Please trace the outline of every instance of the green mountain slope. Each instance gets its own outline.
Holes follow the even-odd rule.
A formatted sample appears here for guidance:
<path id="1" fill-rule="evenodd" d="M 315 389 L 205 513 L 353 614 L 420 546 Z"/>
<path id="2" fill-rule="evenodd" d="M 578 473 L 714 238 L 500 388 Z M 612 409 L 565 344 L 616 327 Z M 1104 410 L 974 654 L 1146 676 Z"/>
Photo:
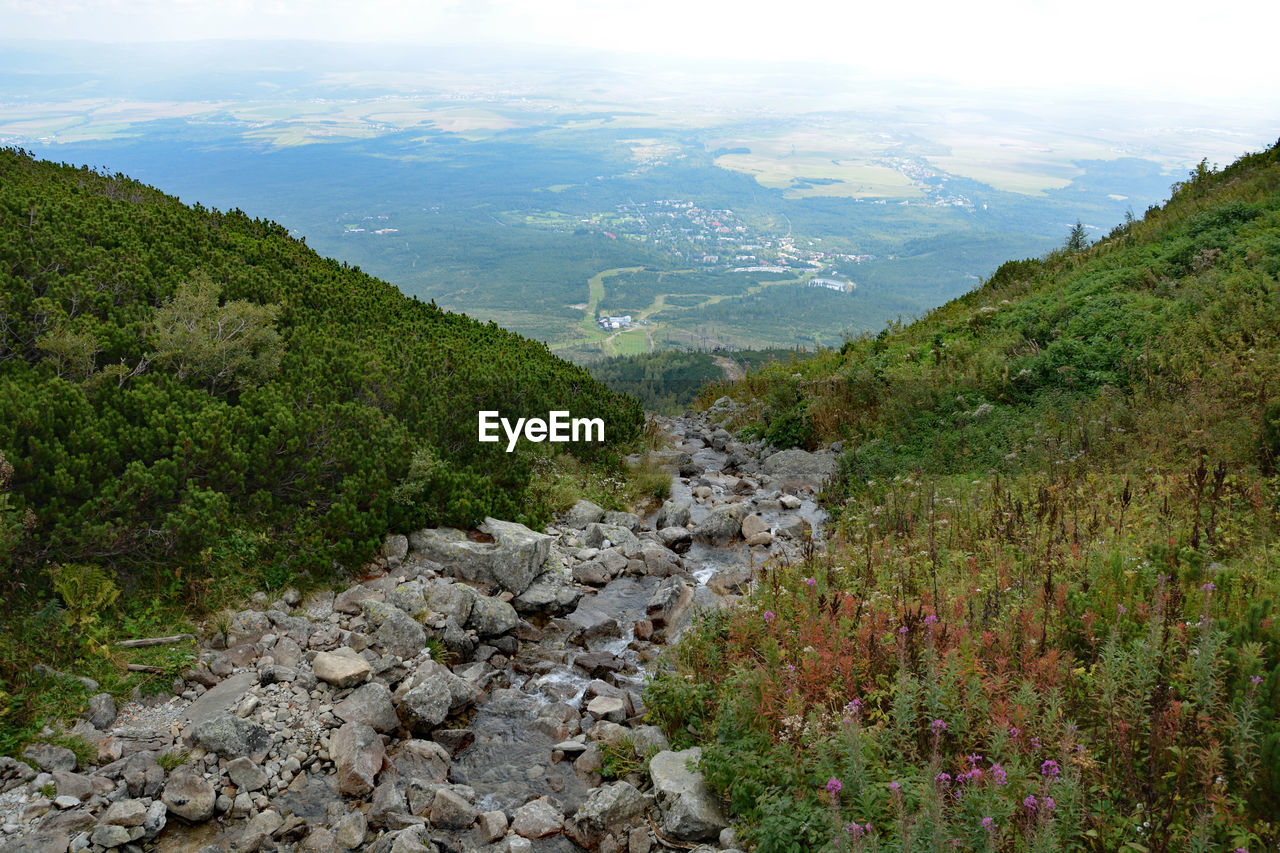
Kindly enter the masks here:
<path id="1" fill-rule="evenodd" d="M 643 422 L 639 404 L 605 389 L 584 371 L 550 355 L 544 345 L 407 298 L 389 284 L 315 254 L 278 225 L 241 214 L 194 208 L 127 178 L 38 161 L 11 148 L 0 152 L 0 450 L 14 468 L 4 509 L 3 558 L 17 565 L 4 595 L 30 583 L 46 561 L 97 563 L 132 578 L 148 565 L 161 577 L 180 564 L 193 576 L 252 551 L 278 582 L 303 569 L 355 564 L 369 555 L 386 531 L 430 523 L 474 524 L 487 515 L 534 521 L 547 511 L 528 495 L 533 452 L 476 442 L 477 410 L 494 409 L 511 418 L 567 409 L 576 417 L 603 417 L 609 445 L 561 445 L 586 460 L 636 436 Z"/>
<path id="2" fill-rule="evenodd" d="M 1280 840 L 1280 522 L 1280 154 L 1279 145 L 1215 173 L 1202 165 L 1165 203 L 1091 247 L 1003 265 L 983 286 L 911 324 L 859 339 L 809 361 L 754 373 L 727 392 L 749 405 L 737 426 L 781 445 L 845 442 L 841 472 L 827 493 L 835 520 L 829 550 L 799 565 L 775 566 L 733 614 L 708 617 L 681 642 L 670 671 L 653 685 L 646 703 L 678 741 L 703 743 L 705 768 L 762 851 L 809 849 L 1173 850 L 1268 849 Z"/>

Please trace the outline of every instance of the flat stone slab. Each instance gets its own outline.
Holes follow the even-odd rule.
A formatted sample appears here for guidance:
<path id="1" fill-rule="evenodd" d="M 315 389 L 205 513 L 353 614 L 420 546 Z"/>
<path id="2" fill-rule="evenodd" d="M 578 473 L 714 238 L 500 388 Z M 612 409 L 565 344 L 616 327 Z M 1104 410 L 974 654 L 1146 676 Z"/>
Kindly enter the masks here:
<path id="1" fill-rule="evenodd" d="M 231 676 L 208 690 L 188 706 L 185 712 L 185 719 L 192 724 L 200 723 L 232 710 L 252 687 L 258 683 L 259 679 L 257 674 L 251 671 L 246 671 Z"/>

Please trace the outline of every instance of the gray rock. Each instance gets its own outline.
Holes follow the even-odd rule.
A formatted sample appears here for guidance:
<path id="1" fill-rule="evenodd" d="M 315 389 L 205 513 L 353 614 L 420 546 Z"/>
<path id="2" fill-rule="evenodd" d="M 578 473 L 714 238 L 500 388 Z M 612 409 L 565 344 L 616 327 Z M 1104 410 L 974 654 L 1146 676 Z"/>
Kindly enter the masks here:
<path id="1" fill-rule="evenodd" d="M 662 751 L 650 761 L 650 773 L 664 831 L 674 839 L 682 841 L 700 841 L 716 838 L 727 822 L 719 803 L 707 789 L 701 773 L 691 768 L 701 759 L 701 748 L 696 747 L 683 751 Z"/>
<path id="2" fill-rule="evenodd" d="M 368 623 L 373 629 L 371 637 L 374 644 L 403 659 L 412 659 L 425 647 L 426 635 L 421 625 L 405 612 L 394 605 L 366 598 L 361 604 L 363 615 Z"/>
<path id="3" fill-rule="evenodd" d="M 561 520 L 562 526 L 581 530 L 589 524 L 598 522 L 604 517 L 604 510 L 597 505 L 581 498 L 564 515 Z"/>
<path id="4" fill-rule="evenodd" d="M 409 541 L 406 536 L 399 534 L 390 534 L 387 537 L 382 548 L 382 554 L 384 558 L 402 560 L 407 557 L 409 549 Z"/>
<path id="5" fill-rule="evenodd" d="M 351 687 L 363 683 L 368 677 L 371 671 L 369 662 L 355 653 L 345 654 L 321 651 L 317 653 L 312 663 L 314 674 L 320 680 L 341 688 Z"/>
<path id="6" fill-rule="evenodd" d="M 202 695 L 186 709 L 185 714 L 187 721 L 197 724 L 213 718 L 236 706 L 250 689 L 259 682 L 258 676 L 252 672 L 241 672 L 228 677 Z"/>
<path id="7" fill-rule="evenodd" d="M 605 513 L 602 522 L 603 524 L 613 526 L 623 527 L 634 533 L 640 531 L 643 526 L 643 520 L 638 516 L 630 512 L 610 511 Z"/>
<path id="8" fill-rule="evenodd" d="M 181 765 L 173 770 L 165 784 L 162 794 L 162 800 L 169 813 L 193 822 L 202 822 L 212 817 L 215 809 L 216 795 L 214 788 L 193 765 Z"/>
<path id="9" fill-rule="evenodd" d="M 388 818 L 394 814 L 406 814 L 409 810 L 409 806 L 399 789 L 394 774 L 384 774 L 384 779 L 374 790 L 367 816 L 369 824 L 375 827 L 382 828 L 388 826 Z"/>
<path id="10" fill-rule="evenodd" d="M 147 813 L 147 804 L 139 799 L 126 798 L 112 803 L 99 818 L 99 823 L 117 825 L 124 827 L 142 826 L 145 821 Z"/>
<path id="11" fill-rule="evenodd" d="M 94 727 L 100 730 L 107 730 L 116 719 L 117 711 L 115 700 L 110 693 L 101 693 L 93 696 L 88 700 L 88 706 L 84 716 Z"/>
<path id="12" fill-rule="evenodd" d="M 94 782 L 92 777 L 68 771 L 56 770 L 51 773 L 58 797 L 70 797 L 82 802 L 87 800 L 95 794 Z"/>
<path id="13" fill-rule="evenodd" d="M 620 781 L 593 790 L 569 822 L 566 834 L 578 844 L 589 849 L 596 850 L 608 834 L 621 835 L 623 830 L 628 826 L 642 821 L 645 812 L 652 803 L 652 798 L 642 793 L 628 782 Z"/>
<path id="14" fill-rule="evenodd" d="M 803 486 L 818 490 L 822 487 L 825 481 L 836 473 L 838 464 L 834 455 L 815 454 L 799 449 L 791 449 L 772 454 L 763 462 L 763 471 L 770 477 L 773 484 L 781 486 L 792 485 Z"/>
<path id="15" fill-rule="evenodd" d="M 393 755 L 391 760 L 401 778 L 420 779 L 432 782 L 443 783 L 448 777 L 451 760 L 449 752 L 444 746 L 433 741 L 411 739 L 403 742 Z"/>
<path id="16" fill-rule="evenodd" d="M 253 761 L 245 756 L 230 761 L 227 766 L 227 773 L 232 783 L 242 791 L 252 792 L 260 790 L 266 786 L 269 780 L 267 774 Z"/>
<path id="17" fill-rule="evenodd" d="M 743 538 L 749 540 L 758 534 L 770 532 L 770 527 L 763 517 L 758 514 L 752 514 L 745 517 L 742 522 L 741 531 Z"/>
<path id="18" fill-rule="evenodd" d="M 598 558 L 577 564 L 573 569 L 573 577 L 576 582 L 592 586 L 604 586 L 618 574 L 613 572 Z"/>
<path id="19" fill-rule="evenodd" d="M 654 625 L 659 627 L 677 623 L 693 599 L 693 589 L 682 577 L 666 577 L 655 590 L 646 605 L 646 615 Z"/>
<path id="20" fill-rule="evenodd" d="M 144 838 L 149 839 L 155 838 L 166 827 L 168 810 L 166 803 L 157 798 L 149 806 L 143 824 Z"/>
<path id="21" fill-rule="evenodd" d="M 469 828 L 476 820 L 479 814 L 478 810 L 470 803 L 451 788 L 442 788 L 436 792 L 430 811 L 430 821 L 433 826 L 448 830 L 463 830 Z"/>
<path id="22" fill-rule="evenodd" d="M 230 714 L 222 714 L 198 724 L 194 727 L 194 742 L 205 750 L 226 758 L 249 756 L 259 760 L 264 757 L 271 744 L 270 734 L 262 727 Z"/>
<path id="23" fill-rule="evenodd" d="M 421 622 L 431 614 L 424 596 L 424 587 L 421 581 L 416 579 L 398 585 L 387 594 L 385 601 L 405 611 L 417 621 Z"/>
<path id="24" fill-rule="evenodd" d="M 512 819 L 511 830 L 521 837 L 532 839 L 549 837 L 558 834 L 563 830 L 564 820 L 561 808 L 548 797 L 543 797 L 529 802 L 515 810 Z"/>
<path id="25" fill-rule="evenodd" d="M 75 754 L 72 750 L 45 743 L 39 743 L 28 746 L 22 753 L 23 757 L 28 763 L 36 765 L 42 770 L 47 772 L 62 771 L 74 771 L 77 766 L 77 759 Z"/>
<path id="26" fill-rule="evenodd" d="M 473 605 L 480 596 L 475 589 L 463 583 L 451 582 L 442 578 L 427 583 L 424 588 L 425 601 L 430 610 L 452 620 L 458 625 L 465 625 L 471 616 Z"/>
<path id="27" fill-rule="evenodd" d="M 385 749 L 381 738 L 369 725 L 347 722 L 331 736 L 329 752 L 337 771 L 339 793 L 345 796 L 363 797 L 374 789 L 377 777 L 385 763 Z"/>
<path id="28" fill-rule="evenodd" d="M 525 592 L 513 599 L 512 603 L 519 613 L 545 613 L 556 615 L 569 612 L 575 607 L 584 594 L 582 590 L 558 574 L 548 572 L 534 581 Z"/>
<path id="29" fill-rule="evenodd" d="M 231 619 L 226 634 L 226 643 L 228 648 L 238 645 L 255 643 L 272 630 L 272 623 L 265 613 L 252 610 L 243 610 L 234 614 Z"/>
<path id="30" fill-rule="evenodd" d="M 361 613 L 363 601 L 367 600 L 384 601 L 385 593 L 380 590 L 374 590 L 362 585 L 357 585 L 338 594 L 335 598 L 332 605 L 335 612 L 353 615 Z"/>
<path id="31" fill-rule="evenodd" d="M 0 853 L 50 853 L 55 850 L 59 853 L 67 850 L 71 842 L 70 835 L 66 831 L 55 829 L 43 829 L 28 833 L 14 840 L 0 848 Z"/>
<path id="32" fill-rule="evenodd" d="M 497 598 L 480 596 L 475 601 L 466 625 L 476 631 L 480 637 L 487 638 L 502 635 L 512 630 L 519 625 L 520 620 L 513 606 Z"/>
<path id="33" fill-rule="evenodd" d="M 355 849 L 363 844 L 367 831 L 367 823 L 363 813 L 356 809 L 346 814 L 334 827 L 334 835 L 339 847 L 349 850 Z"/>
<path id="34" fill-rule="evenodd" d="M 130 831 L 126 826 L 103 824 L 95 828 L 91 834 L 90 841 L 95 845 L 109 849 L 121 846 L 128 843 L 131 839 Z"/>
<path id="35" fill-rule="evenodd" d="M 740 534 L 743 519 L 747 512 L 747 506 L 741 502 L 714 507 L 702 521 L 694 527 L 692 534 L 695 540 L 719 546 L 725 546 Z"/>
<path id="36" fill-rule="evenodd" d="M 670 527 L 684 528 L 690 520 L 691 512 L 691 503 L 687 500 L 669 500 L 664 502 L 657 516 L 655 526 L 659 529 Z"/>
<path id="37" fill-rule="evenodd" d="M 682 526 L 662 527 L 658 532 L 659 537 L 667 548 L 678 554 L 687 552 L 692 545 L 692 533 L 686 528 Z"/>
<path id="38" fill-rule="evenodd" d="M 639 540 L 631 530 L 626 527 L 594 523 L 587 526 L 585 533 L 585 542 L 588 547 L 597 548 L 604 548 L 606 540 L 612 546 L 617 546 L 621 548 L 624 554 L 638 553 L 640 546 Z"/>
<path id="39" fill-rule="evenodd" d="M 370 682 L 359 687 L 333 708 L 333 713 L 345 722 L 356 722 L 368 725 L 380 733 L 393 733 L 399 726 L 399 719 L 389 690 L 382 683 Z"/>
<path id="40" fill-rule="evenodd" d="M 474 842 L 478 844 L 488 844 L 498 841 L 506 834 L 508 823 L 505 813 L 499 810 L 495 810 L 481 813 L 478 817 L 472 837 Z"/>
<path id="41" fill-rule="evenodd" d="M 415 553 L 449 566 L 463 579 L 497 584 L 515 595 L 523 593 L 542 570 L 548 556 L 552 537 L 534 532 L 523 525 L 486 518 L 479 530 L 495 540 L 491 542 L 474 542 L 465 532 L 451 528 L 426 529 L 411 534 L 410 543 Z"/>
<path id="42" fill-rule="evenodd" d="M 627 716 L 627 704 L 625 699 L 612 696 L 597 696 L 588 703 L 586 711 L 597 719 L 617 723 L 623 722 Z"/>

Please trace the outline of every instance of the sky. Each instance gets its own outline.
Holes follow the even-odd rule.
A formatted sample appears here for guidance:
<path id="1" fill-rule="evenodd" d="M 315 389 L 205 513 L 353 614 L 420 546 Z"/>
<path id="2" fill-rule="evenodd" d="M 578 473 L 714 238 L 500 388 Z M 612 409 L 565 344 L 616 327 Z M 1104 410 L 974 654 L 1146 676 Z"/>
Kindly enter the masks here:
<path id="1" fill-rule="evenodd" d="M 890 79 L 930 79 L 973 88 L 1028 86 L 1076 91 L 1111 90 L 1204 102 L 1219 99 L 1251 103 L 1280 117 L 1280 89 L 1274 74 L 1274 37 L 1280 29 L 1280 2 L 1265 0 L 1218 3 L 1181 0 L 1082 0 L 1050 3 L 1043 0 L 917 0 L 911 3 L 834 0 L 492 0 L 57 0 L 0 0 L 0 38 L 167 42 L 201 39 L 286 39 L 419 44 L 523 44 L 594 48 L 634 54 L 654 53 L 711 60 L 811 60 L 847 66 Z"/>

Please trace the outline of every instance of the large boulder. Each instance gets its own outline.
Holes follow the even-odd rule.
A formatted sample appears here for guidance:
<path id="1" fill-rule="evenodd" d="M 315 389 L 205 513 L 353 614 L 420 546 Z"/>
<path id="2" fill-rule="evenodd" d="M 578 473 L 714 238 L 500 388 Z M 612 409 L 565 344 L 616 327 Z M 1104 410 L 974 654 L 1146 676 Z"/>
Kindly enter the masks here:
<path id="1" fill-rule="evenodd" d="M 657 516 L 655 527 L 659 529 L 670 527 L 683 527 L 690 521 L 691 509 L 691 503 L 686 499 L 680 500 L 667 500 L 662 506 Z"/>
<path id="2" fill-rule="evenodd" d="M 520 619 L 512 605 L 498 598 L 481 596 L 474 601 L 466 626 L 475 630 L 478 635 L 483 638 L 495 637 L 511 631 L 519 625 Z"/>
<path id="3" fill-rule="evenodd" d="M 531 801 L 516 809 L 512 817 L 511 828 L 516 835 L 530 839 L 543 838 L 559 834 L 562 830 L 564 821 L 561 808 L 546 796 Z"/>
<path id="4" fill-rule="evenodd" d="M 682 751 L 663 751 L 654 756 L 650 763 L 650 775 L 653 782 L 653 789 L 662 818 L 663 831 L 672 838 L 681 841 L 700 841 L 716 838 L 727 822 L 719 802 L 706 787 L 702 774 L 693 769 L 701 759 L 701 748 L 696 747 Z"/>
<path id="5" fill-rule="evenodd" d="M 637 553 L 640 549 L 640 541 L 631 530 L 624 526 L 594 523 L 588 525 L 585 531 L 585 542 L 588 547 L 600 549 L 616 546 L 621 548 L 623 553 L 627 555 Z"/>
<path id="6" fill-rule="evenodd" d="M 197 724 L 194 728 L 194 741 L 197 746 L 225 758 L 235 758 L 248 755 L 258 761 L 265 757 L 271 742 L 270 736 L 266 729 L 234 715 L 224 713 Z"/>
<path id="7" fill-rule="evenodd" d="M 741 531 L 743 518 L 747 515 L 748 506 L 742 503 L 716 505 L 708 514 L 692 531 L 694 539 L 714 545 L 721 546 L 726 545 L 739 535 Z"/>
<path id="8" fill-rule="evenodd" d="M 165 784 L 162 794 L 162 800 L 167 809 L 168 813 L 193 822 L 199 822 L 207 820 L 213 816 L 215 810 L 216 794 L 213 786 L 193 765 L 181 765 L 173 770 Z"/>
<path id="9" fill-rule="evenodd" d="M 584 499 L 579 499 L 564 515 L 561 520 L 563 526 L 575 529 L 583 529 L 589 524 L 598 522 L 604 517 L 604 510 L 597 505 Z"/>
<path id="10" fill-rule="evenodd" d="M 521 524 L 486 518 L 479 530 L 493 540 L 489 542 L 476 542 L 463 531 L 451 528 L 424 529 L 410 535 L 410 543 L 415 553 L 451 568 L 456 575 L 466 580 L 496 584 L 515 595 L 522 593 L 543 570 L 553 537 L 535 532 Z"/>
<path id="11" fill-rule="evenodd" d="M 772 454 L 765 459 L 763 465 L 764 472 L 770 479 L 771 484 L 784 487 L 790 485 L 807 487 L 816 491 L 822 488 L 824 482 L 835 474 L 838 468 L 838 463 L 835 455 L 822 453 L 816 454 L 799 449 L 791 449 Z"/>
<path id="12" fill-rule="evenodd" d="M 412 659 L 425 647 L 426 635 L 422 626 L 403 610 L 391 604 L 370 599 L 361 602 L 362 611 L 366 621 L 373 629 L 370 635 L 373 642 L 392 654 L 404 659 Z"/>
<path id="13" fill-rule="evenodd" d="M 361 723 L 347 722 L 332 735 L 330 743 L 330 753 L 337 772 L 339 793 L 346 796 L 364 797 L 374 789 L 377 776 L 385 764 L 385 749 L 382 739 L 372 727 Z"/>
<path id="14" fill-rule="evenodd" d="M 566 833 L 577 844 L 590 850 L 597 850 L 607 834 L 621 835 L 621 830 L 630 825 L 642 821 L 645 812 L 652 802 L 652 797 L 642 793 L 628 782 L 618 781 L 593 791 L 567 824 Z"/>
<path id="15" fill-rule="evenodd" d="M 453 582 L 440 578 L 427 583 L 423 588 L 427 606 L 434 612 L 454 621 L 458 625 L 465 625 L 470 617 L 474 604 L 480 596 L 475 589 L 463 583 Z"/>
<path id="16" fill-rule="evenodd" d="M 478 695 L 477 688 L 455 674 L 446 667 L 434 661 L 427 661 L 410 677 L 405 679 L 397 688 L 395 696 L 401 718 L 409 727 L 424 733 L 441 724 L 450 714 L 459 710 L 475 700 Z"/>
<path id="17" fill-rule="evenodd" d="M 366 724 L 381 733 L 393 733 L 399 726 L 400 722 L 390 692 L 386 686 L 377 682 L 370 682 L 359 687 L 333 708 L 333 713 L 344 722 L 354 722 Z"/>
<path id="18" fill-rule="evenodd" d="M 412 739 L 403 741 L 390 758 L 400 777 L 407 779 L 418 779 L 429 782 L 442 783 L 447 780 L 451 762 L 449 751 L 442 745 L 434 741 Z"/>

